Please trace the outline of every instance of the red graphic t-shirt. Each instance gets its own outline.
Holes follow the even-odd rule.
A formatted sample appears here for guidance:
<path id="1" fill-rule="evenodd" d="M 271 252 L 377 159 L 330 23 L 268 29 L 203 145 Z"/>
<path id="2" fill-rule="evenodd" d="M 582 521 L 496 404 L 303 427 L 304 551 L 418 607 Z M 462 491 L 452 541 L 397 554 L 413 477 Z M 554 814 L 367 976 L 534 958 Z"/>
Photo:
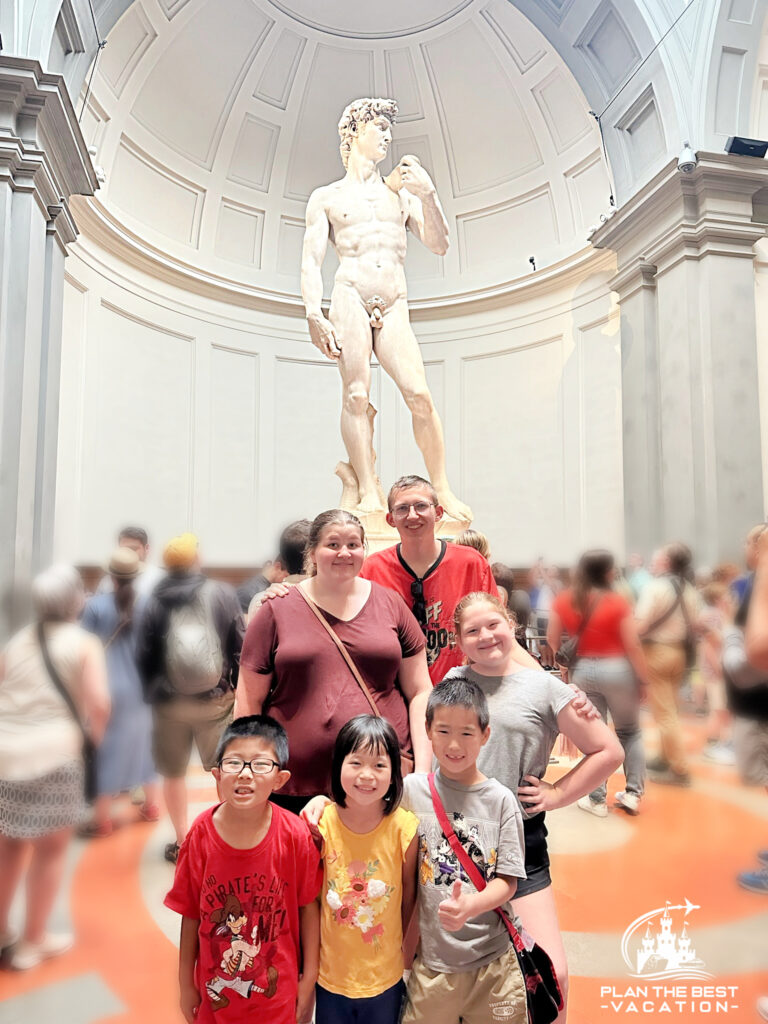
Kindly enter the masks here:
<path id="1" fill-rule="evenodd" d="M 473 548 L 441 541 L 442 549 L 436 562 L 423 579 L 424 621 L 421 625 L 425 635 L 429 671 L 433 684 L 441 681 L 450 668 L 461 665 L 464 657 L 457 644 L 453 626 L 453 613 L 458 602 L 470 592 L 481 591 L 499 596 L 488 562 Z M 390 588 L 402 596 L 410 609 L 417 603 L 411 587 L 417 579 L 400 555 L 401 544 L 373 554 L 365 560 L 360 576 Z"/>
<path id="2" fill-rule="evenodd" d="M 319 854 L 303 820 L 272 804 L 272 819 L 266 836 L 256 848 L 242 850 L 231 847 L 220 838 L 213 821 L 214 807 L 197 818 L 180 850 L 173 887 L 165 898 L 165 905 L 183 916 L 199 920 L 199 952 L 195 976 L 201 1002 L 196 1020 L 200 1024 L 232 1024 L 260 1019 L 275 1024 L 294 1024 L 300 947 L 299 932 L 299 907 L 311 903 L 319 894 L 323 876 Z"/>

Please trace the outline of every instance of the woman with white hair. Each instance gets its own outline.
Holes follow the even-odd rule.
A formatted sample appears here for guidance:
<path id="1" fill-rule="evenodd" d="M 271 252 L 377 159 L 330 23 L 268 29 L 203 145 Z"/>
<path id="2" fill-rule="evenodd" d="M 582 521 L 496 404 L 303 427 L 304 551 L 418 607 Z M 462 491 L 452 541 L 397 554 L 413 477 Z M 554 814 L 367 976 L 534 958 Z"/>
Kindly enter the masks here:
<path id="1" fill-rule="evenodd" d="M 32 584 L 36 621 L 13 635 L 0 656 L 0 952 L 11 948 L 11 966 L 20 970 L 32 968 L 46 959 L 64 952 L 72 945 L 72 935 L 46 933 L 47 922 L 62 879 L 68 846 L 74 828 L 86 814 L 84 748 L 86 735 L 92 743 L 99 743 L 108 720 L 110 704 L 101 642 L 76 624 L 84 602 L 83 582 L 74 567 L 56 566 L 41 573 Z M 23 933 L 18 943 L 9 926 L 9 911 L 16 891 L 26 870 L 26 913 Z"/>

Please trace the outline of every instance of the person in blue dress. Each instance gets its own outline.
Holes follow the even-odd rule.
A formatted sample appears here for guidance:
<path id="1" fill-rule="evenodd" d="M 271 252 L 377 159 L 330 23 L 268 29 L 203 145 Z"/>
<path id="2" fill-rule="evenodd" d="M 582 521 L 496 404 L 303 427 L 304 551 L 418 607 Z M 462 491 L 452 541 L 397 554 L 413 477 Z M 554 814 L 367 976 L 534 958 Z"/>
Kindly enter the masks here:
<path id="1" fill-rule="evenodd" d="M 138 810 L 142 819 L 155 822 L 159 816 L 156 776 L 151 750 L 152 720 L 150 707 L 144 702 L 142 687 L 135 660 L 136 625 L 140 617 L 144 600 L 135 593 L 134 582 L 141 571 L 137 554 L 128 547 L 118 547 L 113 554 L 108 569 L 113 585 L 110 592 L 96 594 L 88 600 L 81 619 L 81 626 L 102 640 L 105 648 L 112 712 L 105 736 L 97 754 L 97 779 L 98 793 L 91 822 L 84 829 L 85 834 L 94 837 L 110 836 L 113 828 L 112 805 L 116 798 L 141 786 L 144 792 L 144 801 Z"/>

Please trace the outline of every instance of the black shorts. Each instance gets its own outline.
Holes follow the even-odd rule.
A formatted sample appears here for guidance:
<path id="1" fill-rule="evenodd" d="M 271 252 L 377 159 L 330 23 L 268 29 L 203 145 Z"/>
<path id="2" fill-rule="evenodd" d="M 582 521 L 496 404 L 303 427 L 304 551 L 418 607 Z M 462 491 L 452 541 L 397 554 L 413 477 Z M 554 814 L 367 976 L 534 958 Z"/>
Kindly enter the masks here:
<path id="1" fill-rule="evenodd" d="M 546 838 L 548 833 L 545 822 L 545 812 L 540 813 L 529 819 L 524 819 L 525 859 L 526 879 L 519 879 L 516 893 L 514 898 L 525 896 L 543 889 L 551 885 L 550 864 Z"/>

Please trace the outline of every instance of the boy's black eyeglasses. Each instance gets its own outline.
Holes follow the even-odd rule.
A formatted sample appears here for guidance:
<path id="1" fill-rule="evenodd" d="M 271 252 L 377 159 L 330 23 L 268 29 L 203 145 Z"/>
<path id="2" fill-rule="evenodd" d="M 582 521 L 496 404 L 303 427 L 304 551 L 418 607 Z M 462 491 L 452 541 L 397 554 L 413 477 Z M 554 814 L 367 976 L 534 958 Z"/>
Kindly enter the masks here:
<path id="1" fill-rule="evenodd" d="M 424 594 L 423 580 L 414 580 L 411 584 L 411 594 L 413 599 L 412 610 L 420 625 L 425 626 L 427 621 L 426 608 L 426 604 Z"/>
<path id="2" fill-rule="evenodd" d="M 275 768 L 280 768 L 280 764 L 274 760 L 261 758 L 248 761 L 238 757 L 228 757 L 221 760 L 219 764 L 221 771 L 227 774 L 239 775 L 247 765 L 253 775 L 264 775 L 268 774 Z"/>

